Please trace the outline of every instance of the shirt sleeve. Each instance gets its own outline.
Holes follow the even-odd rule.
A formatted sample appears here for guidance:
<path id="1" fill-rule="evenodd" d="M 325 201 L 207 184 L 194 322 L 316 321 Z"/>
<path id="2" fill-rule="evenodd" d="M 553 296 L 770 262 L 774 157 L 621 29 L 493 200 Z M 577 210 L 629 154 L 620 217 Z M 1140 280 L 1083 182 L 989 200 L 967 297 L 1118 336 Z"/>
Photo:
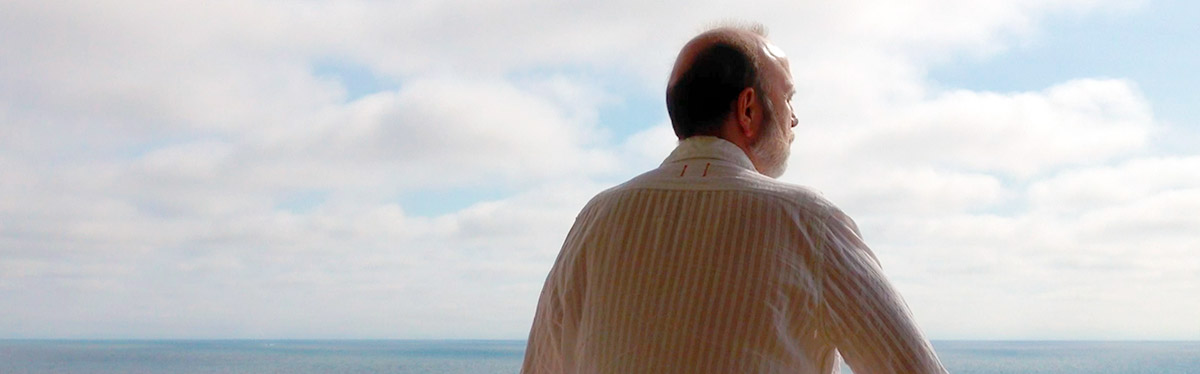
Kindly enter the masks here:
<path id="1" fill-rule="evenodd" d="M 875 256 L 863 241 L 854 222 L 843 213 L 835 209 L 827 227 L 823 266 L 824 275 L 821 293 L 825 308 L 825 329 L 828 338 L 856 374 L 881 373 L 946 373 L 931 346 L 916 325 L 906 304 L 885 277 Z"/>
<path id="2" fill-rule="evenodd" d="M 527 342 L 524 359 L 520 373 L 525 374 L 556 373 L 563 373 L 563 362 L 561 353 L 557 347 L 561 347 L 562 323 L 562 309 L 554 298 L 552 278 L 546 282 L 545 289 L 540 296 L 533 324 Z"/>
<path id="3" fill-rule="evenodd" d="M 577 251 L 571 250 L 579 245 L 584 227 L 581 217 L 577 217 L 576 221 L 568 234 L 551 270 L 546 279 L 540 296 L 528 340 L 524 359 L 520 373 L 525 374 L 558 373 L 569 372 L 574 364 L 574 346 L 568 343 L 575 342 L 581 313 L 582 299 L 587 292 L 583 288 L 584 283 L 576 280 L 585 277 L 584 264 Z"/>

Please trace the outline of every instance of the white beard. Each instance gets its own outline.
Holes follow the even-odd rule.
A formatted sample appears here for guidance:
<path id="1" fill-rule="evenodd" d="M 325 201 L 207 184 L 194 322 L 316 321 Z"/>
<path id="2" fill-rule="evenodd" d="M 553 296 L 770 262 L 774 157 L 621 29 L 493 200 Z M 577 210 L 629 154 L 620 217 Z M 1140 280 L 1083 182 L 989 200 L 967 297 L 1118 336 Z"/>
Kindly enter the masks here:
<path id="1" fill-rule="evenodd" d="M 764 137 L 760 137 L 758 141 L 750 147 L 750 149 L 758 163 L 757 167 L 761 173 L 772 178 L 778 178 L 787 170 L 787 162 L 790 155 L 790 141 L 785 132 L 785 128 L 788 124 L 775 121 L 769 124 L 770 128 L 765 129 Z"/>

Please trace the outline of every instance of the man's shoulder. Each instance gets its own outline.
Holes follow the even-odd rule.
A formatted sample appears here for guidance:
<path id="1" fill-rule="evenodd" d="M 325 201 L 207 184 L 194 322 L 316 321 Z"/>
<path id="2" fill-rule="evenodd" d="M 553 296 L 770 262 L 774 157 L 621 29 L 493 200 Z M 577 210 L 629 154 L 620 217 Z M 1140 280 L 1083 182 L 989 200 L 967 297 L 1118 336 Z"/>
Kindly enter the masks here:
<path id="1" fill-rule="evenodd" d="M 754 180 L 745 189 L 754 193 L 774 197 L 782 204 L 786 204 L 805 211 L 826 215 L 833 211 L 837 211 L 837 207 L 819 191 L 811 187 L 777 180 L 758 174 L 749 177 Z"/>
<path id="2" fill-rule="evenodd" d="M 596 195 L 588 205 L 590 206 L 646 191 L 659 191 L 685 193 L 701 191 L 730 191 L 766 199 L 785 208 L 802 210 L 813 214 L 826 215 L 840 210 L 817 190 L 807 186 L 780 181 L 754 172 L 747 172 L 711 181 L 699 181 L 691 183 L 663 177 L 652 170 L 605 190 Z"/>

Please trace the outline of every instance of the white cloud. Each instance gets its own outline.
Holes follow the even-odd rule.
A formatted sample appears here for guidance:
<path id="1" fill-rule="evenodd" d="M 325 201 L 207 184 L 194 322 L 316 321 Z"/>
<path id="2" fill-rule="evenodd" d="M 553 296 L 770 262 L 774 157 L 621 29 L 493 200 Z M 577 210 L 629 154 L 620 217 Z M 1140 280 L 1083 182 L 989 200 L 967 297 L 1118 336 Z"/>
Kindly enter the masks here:
<path id="1" fill-rule="evenodd" d="M 226 167 L 233 150 L 232 145 L 224 142 L 213 142 L 196 142 L 170 146 L 153 150 L 142 157 L 141 162 L 147 172 L 159 175 L 168 175 L 195 180 L 199 180 L 216 177 L 219 170 Z"/>
<path id="2" fill-rule="evenodd" d="M 887 113 L 848 114 L 857 125 L 845 128 L 817 127 L 798 127 L 797 165 L 801 170 L 831 168 L 826 160 L 832 158 L 853 164 L 855 168 L 888 168 L 894 165 L 925 165 L 990 173 L 1024 179 L 1065 166 L 1102 162 L 1139 151 L 1145 146 L 1155 127 L 1148 103 L 1127 81 L 1076 80 L 1051 87 L 1043 91 L 1003 94 L 957 90 L 938 95 L 929 100 L 900 101 Z M 832 167 L 845 169 L 844 163 Z"/>
<path id="3" fill-rule="evenodd" d="M 1031 200 L 1039 207 L 1051 213 L 1059 212 L 1072 213 L 1087 209 L 1091 207 L 1133 203 L 1146 198 L 1177 190 L 1183 190 L 1200 186 L 1200 158 L 1194 156 L 1182 157 L 1143 158 L 1130 160 L 1114 166 L 1102 166 L 1079 170 L 1071 170 L 1033 184 L 1029 187 Z"/>
<path id="4" fill-rule="evenodd" d="M 899 210 L 891 214 L 867 214 L 863 226 L 890 274 L 896 278 L 909 299 L 922 300 L 913 307 L 934 335 L 952 338 L 1058 339 L 1066 335 L 1076 339 L 1144 339 L 1149 336 L 1165 339 L 1185 339 L 1200 332 L 1200 325 L 1188 316 L 1200 303 L 1179 296 L 1198 290 L 1195 274 L 1200 273 L 1200 263 L 1193 255 L 1200 223 L 1193 213 L 1200 205 L 1200 191 L 1195 156 L 1159 158 L 1136 158 L 1113 166 L 1085 165 L 1030 183 L 1027 188 L 1009 187 L 1018 208 L 1001 214 L 962 212 L 929 216 Z"/>
<path id="5" fill-rule="evenodd" d="M 86 236 L 77 242 L 83 252 L 48 247 L 0 262 L 5 270 L 0 290 L 13 297 L 7 301 L 23 307 L 13 312 L 25 322 L 21 326 L 7 325 L 9 333 L 60 336 L 111 336 L 138 319 L 154 329 L 135 329 L 139 335 L 164 337 L 236 335 L 240 336 L 329 337 L 511 337 L 519 334 L 532 316 L 527 313 L 547 268 L 576 212 L 601 185 L 561 184 L 531 191 L 505 200 L 481 203 L 455 214 L 434 218 L 408 217 L 398 206 L 327 205 L 307 214 L 257 212 L 219 222 L 195 222 L 162 238 L 154 233 L 164 226 L 129 210 L 123 215 L 106 212 L 105 217 L 122 220 L 131 230 L 116 230 L 110 225 L 90 234 L 125 232 L 127 237 L 107 237 L 108 241 L 123 244 L 152 241 L 152 249 L 132 253 L 104 245 L 104 237 Z M 55 300 L 33 291 L 49 287 L 63 290 Z M 46 310 L 73 304 L 90 305 L 87 309 Z M 495 314 L 485 319 L 477 316 L 482 306 Z M 358 322 L 351 324 L 327 323 L 352 317 Z M 53 313 L 59 320 L 37 318 L 40 313 Z M 113 320 L 96 319 L 97 313 Z M 221 331 L 208 331 L 216 324 Z"/>

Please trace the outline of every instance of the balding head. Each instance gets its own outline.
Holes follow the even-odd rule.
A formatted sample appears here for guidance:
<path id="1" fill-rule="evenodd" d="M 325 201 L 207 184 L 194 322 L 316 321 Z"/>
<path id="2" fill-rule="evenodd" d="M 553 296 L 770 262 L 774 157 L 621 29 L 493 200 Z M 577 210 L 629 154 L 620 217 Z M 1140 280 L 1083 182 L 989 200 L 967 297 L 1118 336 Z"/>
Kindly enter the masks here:
<path id="1" fill-rule="evenodd" d="M 766 35 L 764 28 L 759 25 L 749 26 L 724 26 L 711 29 L 700 34 L 689 41 L 681 50 L 673 67 L 668 86 L 673 86 L 680 77 L 684 73 L 690 68 L 698 55 L 705 50 L 719 44 L 725 45 L 736 49 L 752 60 L 758 60 L 761 54 L 758 50 Z"/>
<path id="2" fill-rule="evenodd" d="M 675 133 L 680 140 L 699 135 L 715 136 L 729 141 L 743 150 L 760 173 L 777 178 L 785 169 L 794 135 L 793 129 L 798 123 L 790 102 L 795 90 L 787 60 L 781 50 L 765 39 L 762 27 L 722 27 L 702 33 L 688 42 L 680 53 L 670 77 L 667 92 L 667 107 Z"/>
<path id="3" fill-rule="evenodd" d="M 746 27 L 719 27 L 700 34 L 687 43 L 678 55 L 668 83 L 667 96 L 667 107 L 676 135 L 681 139 L 697 135 L 716 135 L 732 110 L 738 95 L 748 88 L 753 88 L 758 99 L 766 105 L 771 104 L 764 96 L 767 82 L 763 77 L 764 65 L 774 57 L 773 47 L 766 40 L 762 26 Z"/>

